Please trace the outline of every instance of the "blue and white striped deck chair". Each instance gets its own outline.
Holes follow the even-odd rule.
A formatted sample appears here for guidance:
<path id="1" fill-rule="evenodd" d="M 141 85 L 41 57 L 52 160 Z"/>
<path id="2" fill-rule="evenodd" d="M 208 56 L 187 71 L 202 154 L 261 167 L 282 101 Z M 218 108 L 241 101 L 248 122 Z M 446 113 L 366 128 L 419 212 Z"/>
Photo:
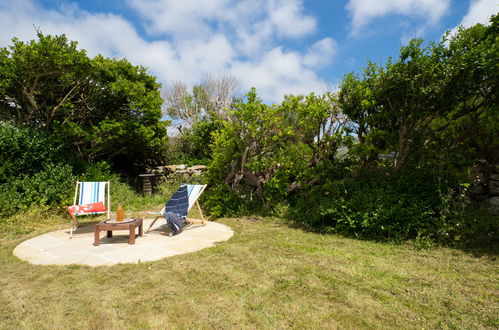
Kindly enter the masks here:
<path id="1" fill-rule="evenodd" d="M 149 232 L 156 221 L 161 217 L 163 217 L 169 212 L 176 214 L 187 222 L 190 223 L 194 223 L 205 224 L 205 220 L 201 208 L 199 204 L 198 199 L 205 189 L 207 185 L 197 185 L 183 184 L 166 203 L 165 207 L 159 212 L 148 212 L 148 213 L 156 216 L 156 217 L 145 232 Z M 196 205 L 200 215 L 201 219 L 196 219 L 187 217 L 189 210 L 195 205 Z"/>
<path id="2" fill-rule="evenodd" d="M 67 208 L 73 221 L 73 225 L 70 232 L 70 238 L 72 238 L 73 230 L 77 228 L 78 223 L 76 219 L 77 216 L 86 215 L 107 213 L 108 220 L 110 217 L 110 181 L 102 182 L 80 182 L 78 181 L 76 185 L 73 205 Z"/>

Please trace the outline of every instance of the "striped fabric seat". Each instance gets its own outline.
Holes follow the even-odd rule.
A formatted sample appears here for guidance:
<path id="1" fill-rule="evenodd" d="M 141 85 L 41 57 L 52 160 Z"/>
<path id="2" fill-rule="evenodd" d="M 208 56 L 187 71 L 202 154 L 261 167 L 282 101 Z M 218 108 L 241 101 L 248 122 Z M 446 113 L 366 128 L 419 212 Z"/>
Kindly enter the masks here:
<path id="1" fill-rule="evenodd" d="M 104 201 L 105 193 L 105 189 L 108 182 L 80 182 L 80 192 L 79 197 L 78 204 L 86 204 L 95 203 L 100 201 Z"/>
<path id="2" fill-rule="evenodd" d="M 166 203 L 164 213 L 168 212 L 175 213 L 184 218 L 186 217 L 189 209 L 189 198 L 187 185 L 183 184 Z"/>
<path id="3" fill-rule="evenodd" d="M 206 187 L 206 185 L 186 185 L 189 198 L 189 209 L 191 209 L 198 199 Z"/>

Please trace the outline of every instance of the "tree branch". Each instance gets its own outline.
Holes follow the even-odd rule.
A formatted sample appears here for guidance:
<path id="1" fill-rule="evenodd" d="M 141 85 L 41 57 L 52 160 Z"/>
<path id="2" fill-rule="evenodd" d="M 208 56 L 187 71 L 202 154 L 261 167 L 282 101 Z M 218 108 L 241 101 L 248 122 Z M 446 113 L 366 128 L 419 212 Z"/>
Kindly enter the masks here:
<path id="1" fill-rule="evenodd" d="M 56 113 L 59 108 L 65 103 L 67 99 L 69 99 L 74 90 L 81 84 L 81 80 L 78 80 L 75 85 L 63 98 L 59 103 L 58 105 L 54 107 L 50 113 L 51 114 L 47 117 L 46 126 L 47 128 L 51 124 L 52 120 Z"/>

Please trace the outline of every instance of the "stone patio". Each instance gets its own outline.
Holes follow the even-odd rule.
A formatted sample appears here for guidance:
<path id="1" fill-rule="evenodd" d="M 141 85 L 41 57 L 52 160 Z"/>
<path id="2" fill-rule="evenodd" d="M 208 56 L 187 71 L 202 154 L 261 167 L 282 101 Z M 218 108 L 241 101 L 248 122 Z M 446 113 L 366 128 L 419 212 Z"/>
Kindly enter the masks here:
<path id="1" fill-rule="evenodd" d="M 170 237 L 164 220 L 159 219 L 149 233 L 145 233 L 153 219 L 144 219 L 144 237 L 137 237 L 134 245 L 128 245 L 128 230 L 120 231 L 113 231 L 113 238 L 107 238 L 105 232 L 101 232 L 100 246 L 93 246 L 94 236 L 94 225 L 87 226 L 78 228 L 73 234 L 73 238 L 69 240 L 69 229 L 55 231 L 35 237 L 23 242 L 16 247 L 13 252 L 15 256 L 32 264 L 49 265 L 61 265 L 78 264 L 92 266 L 114 265 L 120 263 L 134 263 L 157 260 L 168 257 L 200 250 L 214 245 L 214 243 L 227 240 L 233 236 L 233 232 L 230 227 L 216 222 L 209 222 L 205 225 L 188 224 L 180 234 Z"/>

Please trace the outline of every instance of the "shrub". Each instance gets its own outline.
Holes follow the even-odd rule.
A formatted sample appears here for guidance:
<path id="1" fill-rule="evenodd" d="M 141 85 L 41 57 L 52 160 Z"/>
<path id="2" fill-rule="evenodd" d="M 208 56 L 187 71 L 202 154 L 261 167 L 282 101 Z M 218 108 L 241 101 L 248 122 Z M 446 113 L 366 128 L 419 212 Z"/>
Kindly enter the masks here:
<path id="1" fill-rule="evenodd" d="M 398 240 L 414 238 L 424 238 L 434 241 L 449 244 L 462 240 L 471 240 L 477 237 L 491 237 L 498 229 L 483 210 L 478 210 L 468 202 L 458 185 L 452 178 L 441 180 L 431 171 L 414 169 L 405 173 L 384 171 L 366 173 L 359 179 L 341 179 L 311 188 L 299 196 L 289 214 L 292 219 L 305 223 L 329 232 L 336 232 L 371 239 L 391 239 Z"/>
<path id="2" fill-rule="evenodd" d="M 32 175 L 24 175 L 12 179 L 7 183 L 0 185 L 0 216 L 9 216 L 21 211 L 23 211 L 34 206 L 43 207 L 52 207 L 66 205 L 70 205 L 75 180 L 72 174 L 72 169 L 69 165 L 59 164 L 46 164 L 44 169 Z"/>
<path id="3" fill-rule="evenodd" d="M 0 183 L 4 183 L 23 175 L 32 175 L 40 171 L 43 171 L 47 164 L 62 163 L 65 157 L 66 160 L 72 158 L 64 150 L 64 144 L 57 140 L 52 136 L 38 129 L 21 125 L 16 125 L 8 122 L 6 123 L 0 123 Z"/>
<path id="4" fill-rule="evenodd" d="M 185 130 L 179 139 L 178 154 L 176 161 L 183 164 L 187 164 L 188 166 L 197 165 L 207 165 L 211 162 L 212 153 L 211 146 L 213 142 L 213 135 L 212 133 L 218 130 L 222 127 L 222 122 L 218 120 L 207 119 L 207 120 L 196 122 L 192 127 Z"/>
<path id="5" fill-rule="evenodd" d="M 224 216 L 234 216 L 254 212 L 260 210 L 260 204 L 250 196 L 247 194 L 237 193 L 225 184 L 221 184 L 209 187 L 208 186 L 207 192 L 202 197 L 203 205 L 212 217 L 216 218 Z"/>
<path id="6" fill-rule="evenodd" d="M 41 130 L 29 126 L 17 125 L 7 122 L 0 124 L 0 215 L 8 216 L 35 206 L 44 208 L 64 205 L 69 203 L 74 180 L 73 173 L 73 167 L 68 163 L 75 163 L 72 155 L 64 152 L 65 145 L 52 136 Z"/>

